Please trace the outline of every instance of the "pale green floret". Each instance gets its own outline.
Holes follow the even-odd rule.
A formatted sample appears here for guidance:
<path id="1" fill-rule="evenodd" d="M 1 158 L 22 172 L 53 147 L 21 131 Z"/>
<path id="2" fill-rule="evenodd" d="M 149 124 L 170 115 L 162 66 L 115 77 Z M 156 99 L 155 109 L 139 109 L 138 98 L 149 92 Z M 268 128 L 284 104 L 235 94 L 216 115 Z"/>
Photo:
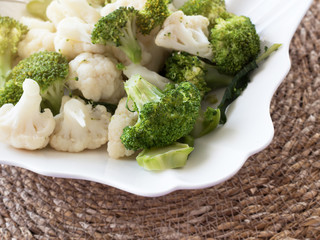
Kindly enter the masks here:
<path id="1" fill-rule="evenodd" d="M 210 41 L 213 53 L 213 57 L 212 61 L 217 67 L 220 72 L 225 74 L 234 75 L 238 72 L 247 64 L 253 60 L 257 57 L 260 51 L 260 40 L 259 36 L 256 31 L 255 26 L 248 17 L 243 16 L 239 16 L 233 15 L 234 16 L 224 19 L 219 17 L 216 21 L 216 25 L 211 29 Z"/>
<path id="2" fill-rule="evenodd" d="M 136 33 L 137 29 L 136 25 L 136 21 L 138 13 L 138 10 L 136 10 L 132 7 L 121 7 L 107 15 L 103 17 L 96 23 L 91 36 L 92 43 L 99 44 L 115 46 L 121 49 L 133 63 L 140 63 L 142 55 L 141 48 L 138 41 L 137 42 Z"/>
<path id="3" fill-rule="evenodd" d="M 148 170 L 162 170 L 176 168 L 180 168 L 185 166 L 187 160 L 189 155 L 194 149 L 193 147 L 190 147 L 186 144 L 178 143 L 176 142 L 171 145 L 159 148 L 153 148 L 144 150 L 138 155 L 136 159 L 139 165 L 144 168 Z"/>
<path id="4" fill-rule="evenodd" d="M 17 54 L 18 45 L 28 31 L 27 27 L 16 20 L 12 18 L 6 16 L 4 17 L 0 16 L 0 89 L 4 86 L 8 76 L 12 68 L 13 61 Z"/>
<path id="5" fill-rule="evenodd" d="M 31 0 L 27 3 L 26 8 L 27 10 L 30 14 L 43 20 L 47 20 L 48 19 L 46 13 L 46 12 L 48 5 L 53 1 L 51 0 Z"/>

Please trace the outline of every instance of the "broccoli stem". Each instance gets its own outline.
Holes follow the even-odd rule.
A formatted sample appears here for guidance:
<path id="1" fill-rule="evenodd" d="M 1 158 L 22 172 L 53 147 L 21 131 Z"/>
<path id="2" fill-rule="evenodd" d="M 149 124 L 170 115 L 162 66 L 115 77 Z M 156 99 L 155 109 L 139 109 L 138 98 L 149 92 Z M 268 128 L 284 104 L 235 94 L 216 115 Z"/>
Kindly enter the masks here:
<path id="1" fill-rule="evenodd" d="M 241 95 L 241 94 L 245 89 L 250 81 L 250 79 L 249 74 L 254 70 L 260 66 L 257 65 L 267 58 L 282 45 L 280 44 L 274 44 L 269 48 L 260 56 L 259 57 L 248 64 L 241 70 L 235 75 L 231 82 L 226 89 L 223 97 L 218 107 L 220 110 L 221 116 L 220 120 L 220 124 L 224 124 L 227 120 L 226 115 L 226 110 L 229 105 L 238 97 Z"/>
<path id="2" fill-rule="evenodd" d="M 187 160 L 189 155 L 194 149 L 186 144 L 178 143 L 176 142 L 168 146 L 162 147 L 156 147 L 149 149 L 145 149 L 138 155 L 136 159 L 139 165 L 144 168 L 148 170 L 163 170 L 167 169 L 180 168 L 185 166 Z"/>
<path id="3" fill-rule="evenodd" d="M 64 94 L 64 81 L 56 81 L 49 87 L 44 91 L 42 92 L 41 93 L 42 100 L 41 105 L 41 109 L 48 108 L 52 111 L 53 115 L 59 114 L 61 105 L 62 98 Z"/>
<path id="4" fill-rule="evenodd" d="M 130 28 L 129 32 L 125 32 L 125 37 L 122 37 L 121 40 L 121 44 L 119 47 L 128 57 L 133 63 L 140 63 L 142 57 L 141 52 L 141 48 L 138 42 L 132 32 Z"/>
<path id="5" fill-rule="evenodd" d="M 219 125 L 220 115 L 220 111 L 219 109 L 215 109 L 211 107 L 208 107 L 205 112 L 201 110 L 198 119 L 197 119 L 193 129 L 190 134 L 191 136 L 195 138 L 199 138 L 211 132 Z"/>
<path id="6" fill-rule="evenodd" d="M 128 57 L 133 63 L 140 63 L 142 57 L 141 52 L 141 48 L 138 41 L 137 42 L 136 33 L 136 17 L 131 18 L 133 19 L 128 19 L 126 26 L 128 26 L 127 27 L 123 29 L 123 32 L 124 36 L 120 37 L 121 44 L 119 47 Z"/>
<path id="7" fill-rule="evenodd" d="M 133 75 L 125 84 L 125 89 L 129 98 L 134 102 L 139 111 L 142 109 L 143 105 L 149 102 L 159 102 L 160 100 L 164 95 L 162 91 L 147 81 L 143 79 L 140 75 L 136 74 L 138 75 Z"/>
<path id="8" fill-rule="evenodd" d="M 228 86 L 231 82 L 233 78 L 233 76 L 223 74 L 219 73 L 216 67 L 217 66 L 209 65 L 211 64 L 206 64 L 206 68 L 207 72 L 204 78 L 207 85 L 210 89 L 215 89 L 222 88 Z"/>

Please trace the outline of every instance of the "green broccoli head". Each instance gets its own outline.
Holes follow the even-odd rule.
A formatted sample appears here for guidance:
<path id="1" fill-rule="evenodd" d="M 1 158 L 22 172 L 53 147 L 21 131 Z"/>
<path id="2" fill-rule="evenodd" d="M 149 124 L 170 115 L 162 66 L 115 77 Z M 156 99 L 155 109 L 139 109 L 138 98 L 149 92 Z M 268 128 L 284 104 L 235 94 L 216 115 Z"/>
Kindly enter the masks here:
<path id="1" fill-rule="evenodd" d="M 59 113 L 61 102 L 62 97 L 64 93 L 64 86 L 66 78 L 68 74 L 69 67 L 68 62 L 64 56 L 56 52 L 43 51 L 41 52 L 35 53 L 27 58 L 20 61 L 12 70 L 9 76 L 14 82 L 21 83 L 21 87 L 24 80 L 28 78 L 32 79 L 38 83 L 40 87 L 40 92 L 42 99 L 41 108 L 50 108 L 54 115 Z"/>
<path id="2" fill-rule="evenodd" d="M 188 0 L 188 1 L 184 3 L 184 5 L 178 9 L 183 11 L 185 15 L 201 15 L 207 17 L 210 23 L 210 26 L 213 26 L 215 24 L 215 20 L 223 14 L 226 13 L 226 9 L 225 2 L 224 0 Z"/>
<path id="3" fill-rule="evenodd" d="M 15 105 L 20 99 L 23 93 L 23 89 L 22 86 L 23 82 L 15 82 L 14 80 L 10 79 L 10 81 L 9 79 L 1 89 L 0 87 L 0 106 L 1 108 L 4 104 L 11 103 Z"/>
<path id="4" fill-rule="evenodd" d="M 215 66 L 209 64 L 199 59 L 199 57 L 190 54 L 185 52 L 173 52 L 165 62 L 165 74 L 167 78 L 177 83 L 185 81 L 191 82 L 193 84 L 198 88 L 200 92 L 202 97 L 211 90 L 226 86 L 231 82 L 232 77 L 221 74 L 219 74 Z"/>
<path id="5" fill-rule="evenodd" d="M 136 35 L 136 22 L 137 16 L 139 12 L 132 7 L 121 7 L 107 15 L 101 18 L 96 24 L 92 32 L 91 39 L 93 44 L 99 44 L 110 45 L 118 47 L 124 52 L 133 63 L 139 63 L 141 60 L 141 48 L 137 40 Z"/>
<path id="6" fill-rule="evenodd" d="M 198 57 L 185 52 L 173 52 L 170 57 L 166 60 L 165 65 L 165 76 L 169 79 L 177 83 L 181 83 L 182 82 L 187 81 L 193 84 L 198 88 L 200 92 L 202 97 L 211 89 L 207 85 L 205 80 L 205 76 L 207 72 L 206 68 L 205 63 L 201 61 Z"/>
<path id="7" fill-rule="evenodd" d="M 162 91 L 157 88 L 144 79 L 139 75 L 133 75 L 125 84 L 125 89 L 129 98 L 135 103 L 136 109 L 139 113 L 139 117 L 137 123 L 133 126 L 128 126 L 123 129 L 123 133 L 121 137 L 121 141 L 127 149 L 137 150 L 140 149 L 147 149 L 153 147 L 160 147 L 169 145 L 187 134 L 191 131 L 199 113 L 201 99 L 199 90 L 192 84 L 188 82 L 182 82 L 174 88 L 170 88 L 166 91 Z"/>
<path id="8" fill-rule="evenodd" d="M 139 12 L 139 15 L 137 20 L 137 24 L 141 33 L 144 34 L 150 34 L 151 31 L 158 26 L 160 26 L 161 27 L 166 18 L 170 15 L 170 10 L 169 12 L 168 5 L 169 1 L 167 0 L 147 0 L 145 4 L 144 9 Z"/>
<path id="9" fill-rule="evenodd" d="M 0 87 L 3 87 L 7 79 L 8 74 L 9 74 L 12 67 L 12 63 L 17 53 L 18 48 L 18 44 L 23 38 L 28 31 L 27 27 L 16 20 L 10 17 L 4 16 L 6 17 L 0 16 Z"/>
<path id="10" fill-rule="evenodd" d="M 243 16 L 239 16 L 233 15 L 234 16 L 224 19 L 219 17 L 216 21 L 216 25 L 211 30 L 210 40 L 214 56 L 213 61 L 217 66 L 218 70 L 223 73 L 231 75 L 234 75 L 238 72 L 247 64 L 253 60 L 258 56 L 260 49 L 260 39 L 256 31 L 255 26 L 248 17 Z"/>

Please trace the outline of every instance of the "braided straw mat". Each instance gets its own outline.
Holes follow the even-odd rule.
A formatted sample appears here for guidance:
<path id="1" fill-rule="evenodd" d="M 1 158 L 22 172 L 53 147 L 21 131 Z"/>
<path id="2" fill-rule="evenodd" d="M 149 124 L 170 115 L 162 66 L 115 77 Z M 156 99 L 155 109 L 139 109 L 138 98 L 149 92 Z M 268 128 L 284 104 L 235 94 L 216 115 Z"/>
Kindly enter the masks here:
<path id="1" fill-rule="evenodd" d="M 187 240 L 212 239 L 320 239 L 320 86 L 320 1 L 316 0 L 304 18 L 293 39 L 290 50 L 292 61 L 292 69 L 275 94 L 271 104 L 271 113 L 275 128 L 275 136 L 269 147 L 249 159 L 237 175 L 226 182 L 210 188 L 199 190 L 181 190 L 162 197 L 154 198 L 139 197 L 105 185 L 88 181 L 53 178 L 39 175 L 23 169 L 7 166 L 0 166 L 0 239 L 183 239 Z"/>

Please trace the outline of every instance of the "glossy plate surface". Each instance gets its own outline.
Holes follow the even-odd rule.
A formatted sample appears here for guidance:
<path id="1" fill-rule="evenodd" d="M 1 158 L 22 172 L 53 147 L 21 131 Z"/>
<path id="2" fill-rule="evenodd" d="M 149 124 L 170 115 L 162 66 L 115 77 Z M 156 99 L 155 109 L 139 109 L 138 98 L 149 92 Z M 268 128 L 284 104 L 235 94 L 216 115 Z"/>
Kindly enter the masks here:
<path id="1" fill-rule="evenodd" d="M 4 144 L 0 144 L 0 163 L 22 167 L 43 175 L 68 178 L 91 180 L 112 186 L 134 194 L 151 197 L 163 195 L 178 189 L 197 189 L 216 185 L 232 177 L 244 164 L 248 157 L 266 147 L 272 140 L 274 131 L 269 112 L 270 101 L 275 91 L 290 69 L 290 61 L 288 51 L 291 39 L 302 18 L 313 0 L 293 0 L 289 1 L 279 0 L 226 0 L 228 10 L 237 14 L 248 15 L 256 25 L 258 32 L 264 40 L 274 43 L 283 43 L 282 48 L 269 58 L 252 76 L 252 81 L 242 95 L 228 109 L 228 120 L 226 124 L 211 134 L 197 140 L 195 145 L 195 149 L 184 168 L 159 172 L 149 172 L 139 167 L 135 160 L 131 159 L 114 160 L 108 157 L 105 146 L 98 150 L 84 152 L 76 154 L 56 152 L 50 148 L 33 152 L 14 149 Z M 0 14 L 12 16 L 18 18 L 26 13 L 23 10 L 24 4 L 0 1 Z"/>

